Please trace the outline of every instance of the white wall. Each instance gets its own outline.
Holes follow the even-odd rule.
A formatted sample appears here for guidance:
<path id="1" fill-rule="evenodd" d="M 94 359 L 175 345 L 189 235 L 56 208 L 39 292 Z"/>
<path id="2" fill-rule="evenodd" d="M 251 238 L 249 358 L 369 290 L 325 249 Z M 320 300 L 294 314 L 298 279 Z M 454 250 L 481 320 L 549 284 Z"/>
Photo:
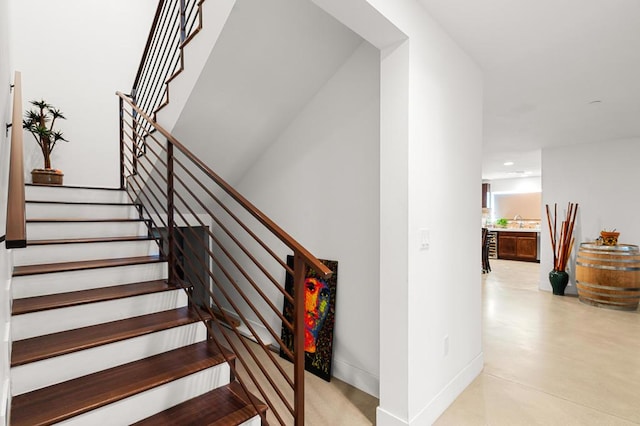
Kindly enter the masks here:
<path id="1" fill-rule="evenodd" d="M 377 419 L 379 425 L 419 425 L 432 423 L 469 383 L 478 375 L 482 368 L 480 275 L 478 271 L 479 245 L 478 207 L 480 203 L 482 116 L 482 81 L 479 69 L 440 28 L 417 2 L 412 0 L 313 0 L 381 50 L 381 216 L 380 397 Z M 428 250 L 419 250 L 421 229 L 425 230 L 430 242 Z M 454 233 L 446 224 L 457 224 Z M 399 32 L 405 35 L 405 41 L 398 37 Z"/>
<path id="2" fill-rule="evenodd" d="M 541 192 L 541 177 L 537 176 L 535 177 L 530 177 L 507 179 L 495 179 L 490 181 L 491 189 L 491 194 L 498 193 L 500 194 L 505 193 L 522 193 Z"/>
<path id="3" fill-rule="evenodd" d="M 54 2 L 47 0 L 10 0 L 10 31 L 12 42 L 11 60 L 14 67 L 22 72 L 25 104 L 29 101 L 44 99 L 62 110 L 68 119 L 60 125 L 70 143 L 57 145 L 52 156 L 52 167 L 63 170 L 66 184 L 92 186 L 119 186 L 119 138 L 117 90 L 127 92 L 131 89 L 157 4 L 157 0 L 114 0 L 107 2 L 95 0 L 67 0 L 63 2 Z M 43 167 L 41 155 L 31 134 L 25 133 L 25 171 Z"/>
<path id="4" fill-rule="evenodd" d="M 570 283 L 565 293 L 576 294 L 575 279 L 575 259 L 580 243 L 595 240 L 602 229 L 616 228 L 621 234 L 619 239 L 620 243 L 640 245 L 640 223 L 637 216 L 640 211 L 640 197 L 638 197 L 638 182 L 640 182 L 640 170 L 638 163 L 640 156 L 640 139 L 634 139 L 609 141 L 592 144 L 584 144 L 542 149 L 542 207 L 548 204 L 553 208 L 554 202 L 558 204 L 559 217 L 565 217 L 567 202 L 579 203 L 574 233 L 575 244 L 568 267 Z M 551 291 L 547 273 L 553 269 L 553 256 L 546 219 L 543 219 L 541 238 L 540 290 Z"/>
<path id="5" fill-rule="evenodd" d="M 11 121 L 11 97 L 9 91 L 9 86 L 13 81 L 9 58 L 8 7 L 8 3 L 3 0 L 0 4 L 0 126 L 0 185 L 0 237 L 4 237 L 6 233 L 6 217 L 8 174 L 8 163 L 10 139 L 4 131 L 4 124 Z M 7 424 L 7 410 L 9 389 L 8 385 L 10 352 L 8 331 L 6 325 L 9 321 L 11 300 L 9 288 L 10 267 L 9 252 L 5 247 L 4 238 L 0 238 L 0 289 L 0 424 Z"/>
<path id="6" fill-rule="evenodd" d="M 5 236 L 6 220 L 6 188 L 8 184 L 8 163 L 10 135 L 5 132 L 5 123 L 10 123 L 12 119 L 11 107 L 12 97 L 10 93 L 10 86 L 13 82 L 13 74 L 10 64 L 9 58 L 10 54 L 9 49 L 8 16 L 8 6 L 7 2 L 0 2 L 0 127 L 0 207 L 0 236 Z"/>
<path id="7" fill-rule="evenodd" d="M 409 1 L 395 17 L 398 26 L 408 33 L 410 46 L 408 168 L 409 202 L 408 241 L 409 251 L 409 333 L 408 342 L 409 376 L 408 423 L 418 425 L 433 422 L 459 394 L 481 371 L 483 364 L 481 336 L 481 287 L 477 264 L 480 257 L 480 232 L 477 213 L 480 204 L 482 127 L 482 77 L 479 69 L 470 59 L 416 3 Z M 418 232 L 422 227 L 430 232 L 430 249 L 420 252 Z M 391 365 L 386 365 L 385 375 L 393 374 Z M 393 333 L 393 327 L 388 323 L 386 333 Z M 455 231 L 450 230 L 449 223 L 455 224 Z M 388 281 L 389 290 L 393 288 L 392 281 Z"/>
<path id="8" fill-rule="evenodd" d="M 237 185 L 237 189 L 317 257 L 338 261 L 338 276 L 335 325 L 333 375 L 373 395 L 378 395 L 379 372 L 379 326 L 378 322 L 379 286 L 379 50 L 364 42 L 292 121 Z"/>

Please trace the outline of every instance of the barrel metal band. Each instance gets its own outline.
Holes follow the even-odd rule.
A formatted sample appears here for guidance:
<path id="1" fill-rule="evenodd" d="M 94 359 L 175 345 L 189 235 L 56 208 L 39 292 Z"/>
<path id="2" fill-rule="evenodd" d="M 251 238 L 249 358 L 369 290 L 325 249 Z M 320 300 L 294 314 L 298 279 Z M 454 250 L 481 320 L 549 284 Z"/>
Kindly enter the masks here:
<path id="1" fill-rule="evenodd" d="M 622 287 L 608 286 L 597 284 L 576 280 L 576 284 L 579 284 L 586 287 L 595 288 L 606 290 L 625 291 L 634 292 L 638 292 L 640 296 L 640 287 L 636 287 L 628 288 Z"/>
<path id="2" fill-rule="evenodd" d="M 625 259 L 619 258 L 621 259 L 613 258 L 615 259 L 607 258 L 603 258 L 591 257 L 583 256 L 579 254 L 577 257 L 577 261 L 580 260 L 585 260 L 596 261 L 614 263 L 631 263 L 640 264 L 640 258 L 632 259 Z"/>
<path id="3" fill-rule="evenodd" d="M 603 256 L 607 256 L 608 259 L 611 256 L 630 257 L 637 256 L 635 257 L 640 256 L 640 252 L 608 252 L 589 250 L 585 250 L 583 249 L 578 252 L 578 256 L 581 256 L 581 254 L 595 254 Z"/>
<path id="4" fill-rule="evenodd" d="M 599 305 L 613 305 L 621 307 L 628 307 L 636 304 L 632 303 L 623 303 L 611 301 L 603 301 L 603 300 L 588 298 L 590 297 L 579 296 L 580 299 L 587 300 L 587 301 L 595 303 Z"/>
<path id="5" fill-rule="evenodd" d="M 576 264 L 580 266 L 590 267 L 596 269 L 610 270 L 619 271 L 640 271 L 640 267 L 620 267 L 604 265 L 595 264 L 587 263 L 576 261 Z"/>
<path id="6" fill-rule="evenodd" d="M 639 253 L 640 249 L 637 245 L 632 245 L 628 244 L 624 245 L 609 246 L 592 244 L 588 244 L 582 243 L 580 249 L 581 251 L 586 250 L 591 250 L 602 253 L 618 252 L 632 252 Z"/>

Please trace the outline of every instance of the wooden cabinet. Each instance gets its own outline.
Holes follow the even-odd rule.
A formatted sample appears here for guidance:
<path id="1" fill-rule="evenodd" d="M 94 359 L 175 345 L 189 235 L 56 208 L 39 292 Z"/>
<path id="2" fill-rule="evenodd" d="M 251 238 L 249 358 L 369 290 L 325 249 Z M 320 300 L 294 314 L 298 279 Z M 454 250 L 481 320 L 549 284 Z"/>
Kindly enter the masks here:
<path id="1" fill-rule="evenodd" d="M 498 258 L 502 259 L 528 261 L 533 261 L 534 263 L 537 259 L 537 232 L 508 232 L 498 232 Z"/>
<path id="2" fill-rule="evenodd" d="M 490 206 L 490 199 L 489 201 L 490 193 L 490 184 L 488 183 L 482 183 L 482 208 L 489 208 Z"/>

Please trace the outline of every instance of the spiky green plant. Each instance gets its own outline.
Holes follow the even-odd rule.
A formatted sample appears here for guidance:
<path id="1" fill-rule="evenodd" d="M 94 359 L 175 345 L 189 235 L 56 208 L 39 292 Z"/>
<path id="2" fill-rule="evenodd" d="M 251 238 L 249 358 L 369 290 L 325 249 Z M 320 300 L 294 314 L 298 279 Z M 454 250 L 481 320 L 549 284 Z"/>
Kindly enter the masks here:
<path id="1" fill-rule="evenodd" d="M 54 125 L 57 119 L 66 119 L 61 111 L 43 100 L 40 101 L 31 101 L 30 103 L 37 108 L 26 111 L 23 121 L 23 128 L 29 131 L 34 137 L 41 149 L 44 159 L 44 169 L 51 169 L 51 154 L 58 141 L 69 141 L 63 137 L 63 132 L 54 129 Z"/>

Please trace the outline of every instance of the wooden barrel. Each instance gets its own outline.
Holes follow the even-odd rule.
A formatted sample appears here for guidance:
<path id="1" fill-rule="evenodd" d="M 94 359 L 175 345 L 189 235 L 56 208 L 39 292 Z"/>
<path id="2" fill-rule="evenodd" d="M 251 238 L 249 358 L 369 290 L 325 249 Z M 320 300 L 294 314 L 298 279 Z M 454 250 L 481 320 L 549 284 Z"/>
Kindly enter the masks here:
<path id="1" fill-rule="evenodd" d="M 637 310 L 640 299 L 640 252 L 637 245 L 623 245 L 607 246 L 590 243 L 582 243 L 576 261 L 576 282 L 579 299 L 583 302 L 591 305 L 613 309 L 626 310 Z"/>

